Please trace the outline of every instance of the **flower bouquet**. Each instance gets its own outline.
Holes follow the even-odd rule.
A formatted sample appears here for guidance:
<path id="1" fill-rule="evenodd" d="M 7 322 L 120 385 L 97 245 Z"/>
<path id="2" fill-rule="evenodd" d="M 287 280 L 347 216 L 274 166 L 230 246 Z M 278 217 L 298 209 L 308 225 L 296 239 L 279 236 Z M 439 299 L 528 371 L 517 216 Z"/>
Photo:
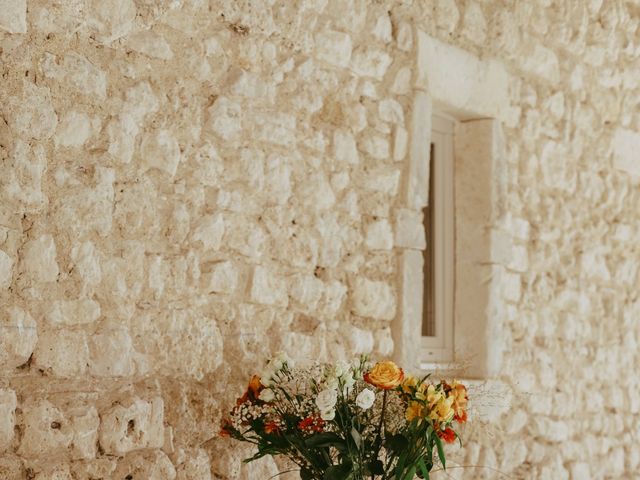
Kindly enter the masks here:
<path id="1" fill-rule="evenodd" d="M 299 467 L 301 480 L 410 480 L 417 476 L 427 479 L 438 459 L 444 469 L 446 465 L 442 441 L 452 444 L 458 437 L 452 427 L 453 421 L 461 423 L 466 421 L 467 392 L 465 386 L 457 382 L 430 382 L 428 376 L 421 379 L 405 375 L 402 369 L 389 360 L 371 365 L 365 357 L 352 363 L 318 364 L 304 368 L 296 368 L 284 354 L 278 354 L 260 375 L 253 376 L 244 395 L 238 399 L 228 418 L 224 420 L 220 434 L 257 445 L 257 453 L 244 461 L 249 462 L 266 455 L 284 455 Z"/>

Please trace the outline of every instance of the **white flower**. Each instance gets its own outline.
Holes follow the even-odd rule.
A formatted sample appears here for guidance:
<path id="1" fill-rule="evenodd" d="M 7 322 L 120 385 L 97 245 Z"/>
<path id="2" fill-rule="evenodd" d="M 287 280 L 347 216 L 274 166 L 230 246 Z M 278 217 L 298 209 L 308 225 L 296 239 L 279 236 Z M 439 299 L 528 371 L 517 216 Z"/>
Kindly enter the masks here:
<path id="1" fill-rule="evenodd" d="M 320 412 L 327 412 L 333 410 L 337 401 L 337 391 L 334 389 L 325 389 L 319 393 L 315 401 L 316 404 Z"/>
<path id="2" fill-rule="evenodd" d="M 349 389 L 355 384 L 355 380 L 351 372 L 347 371 L 342 377 L 343 387 L 343 391 L 345 392 Z"/>
<path id="3" fill-rule="evenodd" d="M 366 388 L 361 391 L 356 398 L 356 402 L 357 406 L 364 410 L 370 409 L 374 402 L 375 398 L 375 393 L 371 390 Z"/>
<path id="4" fill-rule="evenodd" d="M 271 402 L 275 397 L 274 391 L 269 388 L 265 388 L 260 392 L 259 399 L 265 402 Z"/>
<path id="5" fill-rule="evenodd" d="M 323 411 L 321 412 L 321 416 L 322 420 L 329 421 L 334 419 L 335 417 L 335 409 L 331 409 L 329 410 Z"/>

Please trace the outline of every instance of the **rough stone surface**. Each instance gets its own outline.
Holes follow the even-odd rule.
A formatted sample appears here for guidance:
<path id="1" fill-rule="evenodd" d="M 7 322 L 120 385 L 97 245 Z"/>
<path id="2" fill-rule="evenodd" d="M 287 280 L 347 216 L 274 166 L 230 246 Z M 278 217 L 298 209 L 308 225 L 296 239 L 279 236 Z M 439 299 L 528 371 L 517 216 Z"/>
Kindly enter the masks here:
<path id="1" fill-rule="evenodd" d="M 17 398 L 14 390 L 0 389 L 0 454 L 10 446 L 14 436 L 15 416 L 15 411 L 17 403 Z"/>
<path id="2" fill-rule="evenodd" d="M 386 358 L 402 351 L 418 359 L 416 339 L 390 333 L 406 311 L 417 312 L 425 236 L 421 216 L 428 201 L 431 112 L 440 109 L 462 121 L 491 117 L 501 124 L 504 145 L 498 175 L 464 190 L 484 201 L 490 195 L 480 184 L 500 190 L 492 219 L 472 208 L 458 217 L 478 219 L 478 236 L 492 241 L 491 256 L 479 281 L 490 290 L 494 330 L 482 334 L 498 340 L 502 357 L 499 379 L 509 396 L 484 385 L 463 434 L 464 448 L 447 452 L 450 465 L 486 465 L 512 478 L 634 478 L 640 465 L 637 443 L 638 381 L 631 373 L 639 369 L 638 243 L 640 239 L 638 9 L 634 2 L 461 0 L 414 1 L 332 0 L 302 1 L 0 0 L 0 478 L 13 480 L 166 479 L 266 479 L 285 469 L 270 458 L 242 466 L 251 450 L 214 438 L 222 415 L 246 380 L 272 351 L 283 348 L 300 360 L 348 358 L 358 351 Z M 495 470 L 451 469 L 452 478 L 496 478 Z M 456 237 L 472 250 L 481 240 Z M 462 363 L 460 375 L 473 368 Z"/>
<path id="3" fill-rule="evenodd" d="M 2 334 L 0 337 L 0 369 L 8 369 L 15 368 L 27 362 L 35 347 L 38 339 L 37 325 L 34 319 L 26 312 L 20 308 L 15 306 L 4 309 L 0 318 L 0 330 Z"/>
<path id="4" fill-rule="evenodd" d="M 27 33 L 27 4 L 26 0 L 2 0 L 0 3 L 0 28 L 10 33 L 14 33 L 23 34 Z"/>
<path id="5" fill-rule="evenodd" d="M 101 419 L 99 435 L 99 442 L 101 447 L 106 453 L 118 455 L 142 449 L 153 448 L 161 448 L 164 442 L 164 427 L 163 423 L 164 413 L 164 404 L 161 398 L 155 398 L 149 401 L 136 398 L 128 406 L 117 405 L 106 411 L 100 415 Z"/>

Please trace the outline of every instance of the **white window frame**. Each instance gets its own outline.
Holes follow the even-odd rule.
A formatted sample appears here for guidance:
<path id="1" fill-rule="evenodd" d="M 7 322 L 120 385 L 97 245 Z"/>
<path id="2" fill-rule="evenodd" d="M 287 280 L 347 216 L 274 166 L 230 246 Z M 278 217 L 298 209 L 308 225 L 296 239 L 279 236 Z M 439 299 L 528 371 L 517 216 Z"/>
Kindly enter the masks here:
<path id="1" fill-rule="evenodd" d="M 430 160 L 432 164 L 433 205 L 428 206 L 431 210 L 431 226 L 435 230 L 431 236 L 427 231 L 427 242 L 434 241 L 430 246 L 433 263 L 428 267 L 433 270 L 430 299 L 433 303 L 436 336 L 421 336 L 421 363 L 450 362 L 454 360 L 454 301 L 455 279 L 455 234 L 454 151 L 455 119 L 441 112 L 434 112 L 432 118 L 431 141 L 433 156 Z M 426 276 L 431 272 L 425 272 Z"/>
<path id="2" fill-rule="evenodd" d="M 407 162 L 403 171 L 402 196 L 396 210 L 396 247 L 398 251 L 398 313 L 392 324 L 395 360 L 408 370 L 429 372 L 469 379 L 486 379 L 494 383 L 501 370 L 504 345 L 503 335 L 509 304 L 517 302 L 520 296 L 520 276 L 510 273 L 511 246 L 506 242 L 497 242 L 508 223 L 506 216 L 506 158 L 502 124 L 513 124 L 515 110 L 511 106 L 510 87 L 513 79 L 502 63 L 496 59 L 479 58 L 470 53 L 431 37 L 420 29 L 415 28 L 416 66 L 410 125 L 410 138 Z M 423 315 L 423 251 L 425 247 L 424 228 L 421 212 L 428 203 L 429 163 L 433 110 L 453 115 L 458 120 L 454 139 L 455 241 L 454 254 L 455 282 L 454 297 L 453 360 L 449 362 L 426 362 L 422 355 L 421 338 Z"/>

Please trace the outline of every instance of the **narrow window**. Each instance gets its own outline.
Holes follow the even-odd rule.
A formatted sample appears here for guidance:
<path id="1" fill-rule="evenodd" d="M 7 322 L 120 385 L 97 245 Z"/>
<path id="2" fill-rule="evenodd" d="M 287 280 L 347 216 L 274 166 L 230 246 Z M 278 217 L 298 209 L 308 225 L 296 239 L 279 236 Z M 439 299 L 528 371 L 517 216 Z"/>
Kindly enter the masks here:
<path id="1" fill-rule="evenodd" d="M 454 120 L 442 114 L 433 114 L 429 163 L 429 194 L 428 205 L 424 210 L 424 224 L 427 246 L 424 252 L 424 279 L 422 333 L 422 360 L 427 363 L 436 362 L 449 362 L 453 360 L 454 308 L 454 190 L 453 173 L 454 161 L 454 136 L 455 124 Z"/>

